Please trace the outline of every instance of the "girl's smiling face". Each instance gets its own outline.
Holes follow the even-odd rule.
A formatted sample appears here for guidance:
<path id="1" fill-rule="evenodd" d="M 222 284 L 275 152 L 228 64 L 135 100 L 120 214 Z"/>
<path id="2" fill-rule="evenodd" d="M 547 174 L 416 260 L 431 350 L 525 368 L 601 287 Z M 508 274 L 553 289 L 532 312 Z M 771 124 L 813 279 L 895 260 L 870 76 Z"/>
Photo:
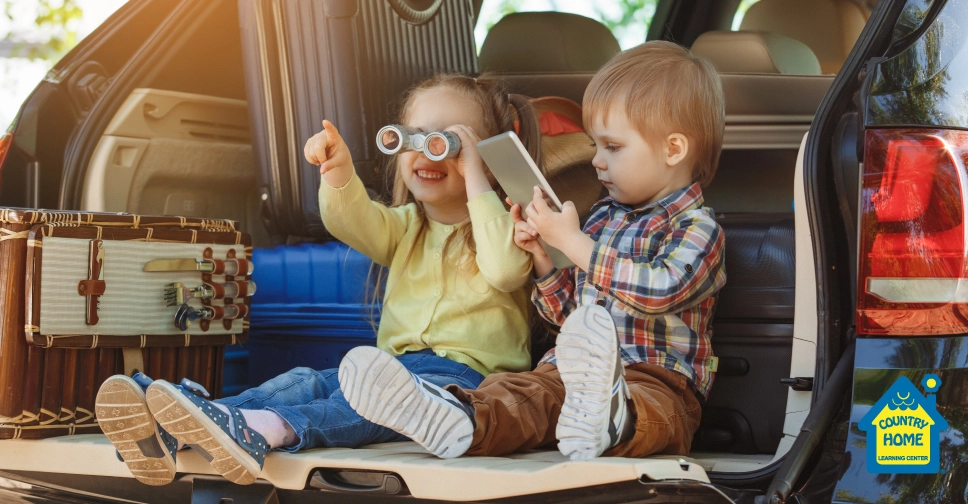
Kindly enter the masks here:
<path id="1" fill-rule="evenodd" d="M 440 161 L 431 161 L 422 152 L 404 151 L 398 154 L 398 174 L 414 197 L 423 204 L 427 217 L 435 221 L 449 224 L 462 221 L 468 216 L 466 187 L 464 178 L 458 170 L 457 158 L 451 158 Z M 420 91 L 413 96 L 404 123 L 425 132 L 441 131 L 451 126 L 461 124 L 468 126 L 480 135 L 483 131 L 481 106 L 472 99 L 450 88 L 441 86 Z"/>

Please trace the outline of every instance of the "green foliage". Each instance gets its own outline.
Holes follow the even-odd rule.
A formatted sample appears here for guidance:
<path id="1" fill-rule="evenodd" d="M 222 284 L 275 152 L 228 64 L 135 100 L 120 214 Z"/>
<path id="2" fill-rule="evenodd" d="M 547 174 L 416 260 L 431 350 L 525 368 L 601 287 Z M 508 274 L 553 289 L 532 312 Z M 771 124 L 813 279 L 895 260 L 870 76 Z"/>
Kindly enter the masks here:
<path id="1" fill-rule="evenodd" d="M 83 15 L 82 9 L 78 4 L 78 0 L 36 0 L 36 15 L 34 23 L 41 31 L 49 35 L 49 39 L 35 43 L 26 43 L 15 32 L 7 33 L 3 40 L 17 43 L 18 47 L 15 51 L 15 55 L 33 60 L 46 60 L 52 63 L 57 61 L 77 44 L 78 40 L 76 25 Z M 13 19 L 13 8 L 14 0 L 3 0 L 4 12 L 8 19 Z"/>
<path id="2" fill-rule="evenodd" d="M 656 5 L 656 0 L 620 0 L 616 3 L 620 9 L 619 15 L 616 17 L 609 16 L 600 3 L 595 5 L 595 10 L 598 15 L 599 20 L 612 31 L 624 28 L 634 23 L 645 23 L 647 27 L 650 21 Z M 643 41 L 645 36 L 643 32 Z"/>
<path id="3" fill-rule="evenodd" d="M 648 30 L 655 12 L 657 0 L 619 0 L 615 3 L 619 9 L 618 15 L 611 15 L 603 9 L 600 3 L 596 4 L 595 8 L 598 20 L 611 30 L 620 41 L 627 40 L 633 40 L 636 44 L 646 41 Z"/>
<path id="4" fill-rule="evenodd" d="M 499 15 L 489 19 L 485 20 L 487 30 L 490 30 L 500 19 L 509 14 L 516 12 L 520 10 L 524 0 L 500 0 L 499 9 L 498 8 Z"/>
<path id="5" fill-rule="evenodd" d="M 751 6 L 760 0 L 741 0 L 741 1 L 734 16 L 734 19 L 732 27 L 733 30 L 739 30 L 741 22 L 747 11 Z"/>
<path id="6" fill-rule="evenodd" d="M 869 503 L 869 500 L 861 496 L 857 496 L 848 490 L 840 489 L 836 491 L 836 500 L 839 502 L 852 503 L 856 503 L 860 504 L 865 503 Z"/>
<path id="7" fill-rule="evenodd" d="M 623 45 L 634 45 L 645 41 L 649 24 L 655 12 L 655 8 L 658 0 L 605 0 L 591 4 L 592 12 L 588 13 L 587 9 L 574 10 L 596 19 L 611 30 Z M 486 13 L 479 23 L 487 30 L 508 14 L 537 8 L 571 13 L 577 3 L 570 0 L 547 0 L 545 6 L 524 0 L 485 0 Z"/>

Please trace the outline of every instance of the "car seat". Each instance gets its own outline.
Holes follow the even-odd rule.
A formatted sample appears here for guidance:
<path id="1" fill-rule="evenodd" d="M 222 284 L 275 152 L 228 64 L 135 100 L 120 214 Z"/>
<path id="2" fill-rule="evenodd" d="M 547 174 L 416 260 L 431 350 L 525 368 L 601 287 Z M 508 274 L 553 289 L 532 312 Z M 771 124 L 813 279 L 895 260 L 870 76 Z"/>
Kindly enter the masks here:
<path id="1" fill-rule="evenodd" d="M 691 51 L 696 55 L 709 60 L 720 73 L 757 73 L 778 74 L 816 75 L 821 73 L 820 62 L 810 48 L 801 42 L 787 37 L 768 32 L 756 31 L 712 31 L 701 34 L 693 44 Z"/>
<path id="2" fill-rule="evenodd" d="M 704 191 L 705 201 L 719 212 L 786 212 L 790 210 L 793 193 L 793 176 L 797 150 L 819 104 L 833 80 L 832 75 L 822 75 L 817 58 L 805 44 L 784 36 L 763 32 L 710 31 L 699 36 L 691 48 L 693 54 L 709 60 L 719 72 L 725 97 L 726 119 L 724 147 L 716 177 Z"/>
<path id="3" fill-rule="evenodd" d="M 712 348 L 721 361 L 693 443 L 693 451 L 748 453 L 775 453 L 783 436 L 789 389 L 779 380 L 789 377 L 792 358 L 795 286 L 795 233 L 791 204 L 797 146 L 809 125 L 815 110 L 833 78 L 821 75 L 820 63 L 809 47 L 798 41 L 773 33 L 713 31 L 702 34 L 691 47 L 694 54 L 709 60 L 720 73 L 726 98 L 727 133 L 715 181 L 703 191 L 707 201 L 717 212 L 717 219 L 725 233 L 727 281 L 719 296 L 713 327 Z M 789 134 L 792 148 L 775 142 L 780 134 Z M 737 149 L 735 145 L 749 145 L 747 149 Z"/>
<path id="4" fill-rule="evenodd" d="M 749 8 L 741 23 L 740 30 L 765 31 L 795 39 L 805 44 L 817 55 L 823 74 L 836 74 L 842 66 L 870 16 L 870 12 L 867 8 L 849 0 L 762 0 Z"/>
<path id="5" fill-rule="evenodd" d="M 557 12 L 521 12 L 507 15 L 491 28 L 481 47 L 479 66 L 482 72 L 493 72 L 501 74 L 508 82 L 514 92 L 534 97 L 547 96 L 560 96 L 581 103 L 586 86 L 596 71 L 622 49 L 608 28 L 595 20 L 574 14 Z"/>
<path id="6" fill-rule="evenodd" d="M 508 84 L 512 92 L 532 97 L 559 96 L 580 103 L 588 83 L 599 68 L 622 49 L 607 27 L 592 19 L 575 14 L 556 12 L 522 12 L 507 15 L 490 29 L 481 49 L 479 63 L 480 71 L 498 73 Z M 591 164 L 587 162 L 574 164 L 558 171 L 547 179 L 555 192 L 565 200 L 572 200 L 581 208 L 589 208 L 590 204 L 606 194 Z M 546 351 L 554 345 L 554 336 L 544 324 L 537 324 L 532 335 L 532 360 L 535 365 Z"/>

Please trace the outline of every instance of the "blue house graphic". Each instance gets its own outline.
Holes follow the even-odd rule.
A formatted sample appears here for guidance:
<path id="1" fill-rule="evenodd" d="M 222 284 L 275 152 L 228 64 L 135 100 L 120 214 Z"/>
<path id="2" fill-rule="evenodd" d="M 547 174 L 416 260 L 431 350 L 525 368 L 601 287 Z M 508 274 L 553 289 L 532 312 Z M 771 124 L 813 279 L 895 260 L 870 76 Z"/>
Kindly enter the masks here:
<path id="1" fill-rule="evenodd" d="M 907 377 L 901 376 L 859 422 L 858 427 L 867 433 L 867 469 L 870 473 L 913 474 L 937 474 L 940 470 L 939 452 L 940 432 L 948 429 L 947 421 L 937 412 L 935 393 L 942 383 L 937 375 L 929 374 L 921 382 L 928 394 L 926 398 Z"/>

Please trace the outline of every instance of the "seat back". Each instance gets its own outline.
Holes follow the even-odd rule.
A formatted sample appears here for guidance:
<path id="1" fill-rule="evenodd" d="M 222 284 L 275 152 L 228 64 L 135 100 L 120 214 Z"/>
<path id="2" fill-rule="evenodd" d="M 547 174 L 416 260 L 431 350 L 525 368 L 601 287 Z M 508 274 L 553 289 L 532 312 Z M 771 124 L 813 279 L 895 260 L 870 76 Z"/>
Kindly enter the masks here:
<path id="1" fill-rule="evenodd" d="M 479 63 L 481 71 L 499 74 L 508 84 L 511 92 L 531 97 L 560 96 L 581 104 L 585 89 L 595 72 L 621 49 L 616 39 L 605 26 L 592 19 L 575 14 L 555 12 L 522 12 L 507 15 L 491 28 L 481 48 Z M 605 195 L 604 187 L 598 182 L 594 167 L 589 163 L 580 163 L 567 167 L 547 179 L 555 193 L 566 200 L 593 202 Z M 536 318 L 536 323 L 532 331 L 532 359 L 534 365 L 555 344 L 554 330 Z"/>
<path id="2" fill-rule="evenodd" d="M 797 151 L 802 138 L 809 128 L 816 110 L 833 80 L 833 75 L 820 75 L 819 63 L 808 47 L 795 40 L 769 33 L 712 31 L 702 34 L 693 44 L 692 53 L 710 61 L 720 73 L 725 98 L 726 122 L 723 150 L 715 179 L 703 190 L 706 203 L 721 213 L 754 212 L 790 212 L 793 196 L 793 176 Z"/>
<path id="3" fill-rule="evenodd" d="M 481 48 L 479 62 L 481 70 L 505 73 L 529 73 L 575 71 L 582 72 L 594 72 L 621 50 L 617 41 L 608 28 L 596 21 L 576 14 L 557 12 L 522 12 L 507 15 L 491 28 Z"/>
<path id="4" fill-rule="evenodd" d="M 719 295 L 712 340 L 714 354 L 720 357 L 720 366 L 693 446 L 694 450 L 745 453 L 775 453 L 783 434 L 787 389 L 779 380 L 789 375 L 793 338 L 794 256 L 793 215 L 790 211 L 797 147 L 833 77 L 819 75 L 819 65 L 809 48 L 794 40 L 768 34 L 714 34 L 698 39 L 696 53 L 711 60 L 720 69 L 725 98 L 727 121 L 724 148 L 716 178 L 704 191 L 707 203 L 711 203 L 726 234 L 727 284 Z M 508 64 L 499 65 L 500 56 L 481 50 L 481 68 L 487 70 L 511 69 L 499 72 L 516 92 L 532 96 L 559 95 L 580 102 L 594 71 L 563 64 L 557 67 L 545 64 L 556 58 L 540 51 L 542 61 L 532 60 L 531 72 L 517 53 Z M 494 45 L 498 37 L 514 38 L 513 32 L 491 30 L 484 47 L 521 51 L 513 44 Z M 531 13 L 531 24 L 546 19 L 552 24 L 552 13 Z M 756 50 L 757 43 L 762 47 L 759 55 L 735 54 Z M 508 26 L 524 30 L 529 23 L 516 23 Z M 726 44 L 730 50 L 717 50 L 719 44 Z M 538 343 L 553 344 L 553 338 Z"/>
<path id="5" fill-rule="evenodd" d="M 809 47 L 797 40 L 767 32 L 757 31 L 711 31 L 701 34 L 694 43 L 691 49 L 693 53 L 710 61 L 719 72 L 728 73 L 754 73 L 816 75 L 821 73 L 820 63 Z"/>
<path id="6" fill-rule="evenodd" d="M 482 46 L 479 61 L 481 71 L 499 73 L 507 80 L 513 92 L 535 97 L 546 96 L 560 96 L 581 103 L 585 88 L 596 71 L 610 59 L 621 51 L 619 44 L 607 27 L 592 19 L 575 14 L 556 12 L 524 12 L 507 15 L 491 28 Z"/>
<path id="7" fill-rule="evenodd" d="M 741 23 L 741 30 L 757 30 L 770 32 L 795 39 L 807 45 L 816 54 L 824 74 L 836 74 L 845 61 L 870 15 L 870 11 L 852 0 L 761 0 L 749 8 Z"/>

